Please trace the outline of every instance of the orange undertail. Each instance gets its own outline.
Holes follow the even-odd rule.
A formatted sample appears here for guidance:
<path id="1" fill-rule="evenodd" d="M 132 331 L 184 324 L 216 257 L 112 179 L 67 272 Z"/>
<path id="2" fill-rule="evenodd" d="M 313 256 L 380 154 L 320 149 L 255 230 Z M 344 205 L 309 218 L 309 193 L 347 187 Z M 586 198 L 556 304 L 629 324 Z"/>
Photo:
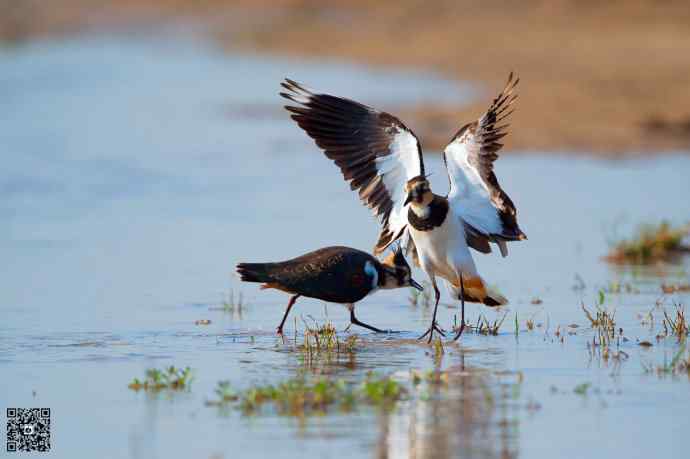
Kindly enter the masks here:
<path id="1" fill-rule="evenodd" d="M 466 302 L 470 302 L 481 303 L 490 307 L 495 307 L 504 305 L 509 302 L 506 298 L 486 284 L 481 277 L 477 276 L 467 277 L 463 276 L 463 282 L 464 298 Z M 454 295 L 459 299 L 461 294 L 460 281 L 458 278 L 457 281 L 452 283 Z"/>

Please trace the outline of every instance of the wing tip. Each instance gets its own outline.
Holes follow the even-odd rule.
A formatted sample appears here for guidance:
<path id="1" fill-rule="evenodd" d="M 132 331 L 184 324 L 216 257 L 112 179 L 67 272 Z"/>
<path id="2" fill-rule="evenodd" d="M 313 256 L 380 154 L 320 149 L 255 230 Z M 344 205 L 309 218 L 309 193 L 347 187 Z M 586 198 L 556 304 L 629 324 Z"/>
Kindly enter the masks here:
<path id="1" fill-rule="evenodd" d="M 307 105 L 316 94 L 306 86 L 286 76 L 280 84 L 280 86 L 288 92 L 280 91 L 279 95 L 284 98 L 296 103 L 303 105 Z"/>
<path id="2" fill-rule="evenodd" d="M 510 88 L 510 90 L 511 90 L 517 86 L 517 85 L 520 81 L 520 77 L 518 76 L 516 71 L 512 70 L 511 70 L 509 74 L 507 82 L 505 88 L 506 89 Z"/>

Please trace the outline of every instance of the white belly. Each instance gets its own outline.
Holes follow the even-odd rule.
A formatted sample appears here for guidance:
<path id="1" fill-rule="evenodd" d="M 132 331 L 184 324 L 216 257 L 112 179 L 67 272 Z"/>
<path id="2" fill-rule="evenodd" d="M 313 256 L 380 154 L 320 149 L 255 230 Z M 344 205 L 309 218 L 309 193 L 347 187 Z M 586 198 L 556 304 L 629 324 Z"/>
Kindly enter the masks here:
<path id="1" fill-rule="evenodd" d="M 416 246 L 421 266 L 427 274 L 439 276 L 453 283 L 458 283 L 460 272 L 465 276 L 477 274 L 475 265 L 466 242 L 464 228 L 456 218 L 449 214 L 442 225 L 429 231 L 419 231 L 409 226 L 410 235 Z"/>

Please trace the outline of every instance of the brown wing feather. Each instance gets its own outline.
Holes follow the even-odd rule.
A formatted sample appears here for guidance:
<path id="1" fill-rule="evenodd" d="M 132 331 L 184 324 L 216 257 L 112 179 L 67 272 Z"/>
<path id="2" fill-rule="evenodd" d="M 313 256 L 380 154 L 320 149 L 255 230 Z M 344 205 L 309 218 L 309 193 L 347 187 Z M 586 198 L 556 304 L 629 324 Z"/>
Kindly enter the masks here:
<path id="1" fill-rule="evenodd" d="M 488 231 L 484 228 L 473 232 L 468 232 L 468 244 L 472 238 L 472 247 L 480 251 L 485 251 L 485 244 L 473 237 L 481 233 L 493 241 L 526 239 L 518 225 L 515 205 L 507 194 L 501 187 L 494 172 L 494 162 L 498 157 L 498 152 L 504 145 L 498 141 L 508 134 L 509 124 L 504 122 L 513 111 L 513 105 L 517 98 L 514 90 L 520 80 L 511 73 L 505 86 L 501 92 L 492 102 L 485 114 L 477 121 L 464 125 L 455 135 L 444 153 L 447 168 L 449 159 L 446 155 L 450 146 L 461 145 L 466 155 L 467 166 L 473 169 L 486 186 L 489 193 L 487 204 L 493 207 L 500 220 L 500 227 L 495 227 Z M 462 158 L 455 158 L 461 168 L 465 168 Z M 449 173 L 452 189 L 455 184 Z M 501 245 L 501 252 L 505 254 L 505 249 Z"/>
<path id="2" fill-rule="evenodd" d="M 424 167 L 419 142 L 412 132 L 396 117 L 351 100 L 326 94 L 315 94 L 293 80 L 287 79 L 281 85 L 289 92 L 281 92 L 281 96 L 300 105 L 284 107 L 291 113 L 291 117 L 339 167 L 345 180 L 349 182 L 351 189 L 357 191 L 361 200 L 380 220 L 382 227 L 375 249 L 376 254 L 380 253 L 391 243 L 399 237 L 404 229 L 404 222 L 398 221 L 391 224 L 391 213 L 403 204 L 395 201 L 396 187 L 402 188 L 407 177 L 400 177 L 401 182 L 387 183 L 378 166 L 381 159 L 395 155 L 407 174 L 424 175 Z M 398 146 L 401 138 L 406 142 L 402 148 Z"/>

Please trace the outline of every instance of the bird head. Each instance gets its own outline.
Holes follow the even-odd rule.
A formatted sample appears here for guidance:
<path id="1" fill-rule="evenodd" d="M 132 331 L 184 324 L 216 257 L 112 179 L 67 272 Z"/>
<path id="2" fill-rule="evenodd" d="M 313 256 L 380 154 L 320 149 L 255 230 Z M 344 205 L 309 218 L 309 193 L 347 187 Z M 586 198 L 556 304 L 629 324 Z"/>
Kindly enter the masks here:
<path id="1" fill-rule="evenodd" d="M 398 243 L 389 254 L 382 262 L 386 275 L 382 287 L 385 288 L 396 288 L 410 286 L 422 291 L 423 287 L 412 278 L 411 269 L 404 256 L 402 249 Z"/>
<path id="2" fill-rule="evenodd" d="M 406 182 L 405 187 L 406 198 L 404 202 L 404 205 L 411 203 L 423 206 L 428 205 L 433 199 L 433 195 L 431 191 L 430 185 L 426 177 L 422 175 L 415 177 Z"/>

